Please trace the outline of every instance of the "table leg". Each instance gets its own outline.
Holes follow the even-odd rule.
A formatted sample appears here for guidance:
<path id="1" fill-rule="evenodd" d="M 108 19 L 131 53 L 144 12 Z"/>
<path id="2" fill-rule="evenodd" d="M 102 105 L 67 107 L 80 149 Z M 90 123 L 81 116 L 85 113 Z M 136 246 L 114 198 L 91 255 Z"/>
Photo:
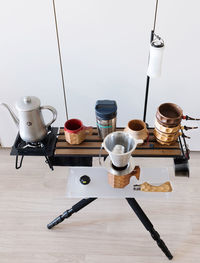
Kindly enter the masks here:
<path id="1" fill-rule="evenodd" d="M 168 258 L 170 261 L 173 257 L 171 253 L 168 249 L 164 242 L 160 237 L 159 233 L 155 230 L 152 224 L 142 209 L 134 198 L 126 198 L 126 199 L 128 203 L 142 223 L 147 230 L 148 231 L 149 231 L 152 237 L 157 243 L 157 244 Z"/>
<path id="2" fill-rule="evenodd" d="M 74 205 L 73 205 L 71 209 L 67 210 L 61 215 L 56 218 L 50 223 L 47 226 L 48 229 L 50 229 L 54 227 L 56 225 L 60 223 L 66 219 L 66 218 L 70 217 L 73 213 L 78 212 L 78 211 L 86 206 L 98 198 L 86 198 L 88 199 L 83 199 Z"/>

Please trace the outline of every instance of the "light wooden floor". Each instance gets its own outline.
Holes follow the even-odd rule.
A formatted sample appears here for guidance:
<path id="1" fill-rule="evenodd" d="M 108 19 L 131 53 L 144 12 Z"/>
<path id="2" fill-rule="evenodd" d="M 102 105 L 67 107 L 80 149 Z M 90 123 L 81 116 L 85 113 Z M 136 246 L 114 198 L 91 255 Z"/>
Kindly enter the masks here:
<path id="1" fill-rule="evenodd" d="M 66 186 L 67 168 L 59 167 L 52 173 L 44 163 L 44 159 L 39 157 L 33 158 L 29 157 L 25 158 L 23 167 L 19 170 L 14 169 L 14 157 L 9 156 L 9 150 L 1 149 L 0 154 L 0 263 L 16 262 L 25 263 L 61 263 L 65 262 L 74 263 L 98 263 L 107 262 L 111 263 L 132 262 L 147 263 L 168 262 L 168 260 L 149 235 L 125 201 L 120 199 L 115 200 L 101 199 L 97 200 L 50 231 L 45 225 L 65 210 L 71 207 L 77 200 L 69 200 L 64 197 Z M 200 262 L 200 168 L 199 164 L 200 153 L 193 153 L 190 162 L 191 178 L 178 178 L 173 176 L 172 160 L 166 159 L 137 159 L 138 164 L 146 166 L 169 166 L 174 190 L 172 197 L 167 200 L 138 200 L 141 206 L 149 217 L 174 256 L 173 262 Z"/>

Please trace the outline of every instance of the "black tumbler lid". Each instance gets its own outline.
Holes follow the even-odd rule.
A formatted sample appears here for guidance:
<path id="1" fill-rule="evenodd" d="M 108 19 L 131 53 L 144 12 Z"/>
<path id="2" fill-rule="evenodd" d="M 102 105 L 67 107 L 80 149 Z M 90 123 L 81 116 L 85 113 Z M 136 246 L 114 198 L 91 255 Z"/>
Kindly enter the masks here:
<path id="1" fill-rule="evenodd" d="M 112 100 L 98 100 L 96 103 L 95 109 L 96 115 L 97 116 L 100 118 L 105 120 L 109 120 L 115 118 L 117 114 L 117 106 L 116 101 Z"/>

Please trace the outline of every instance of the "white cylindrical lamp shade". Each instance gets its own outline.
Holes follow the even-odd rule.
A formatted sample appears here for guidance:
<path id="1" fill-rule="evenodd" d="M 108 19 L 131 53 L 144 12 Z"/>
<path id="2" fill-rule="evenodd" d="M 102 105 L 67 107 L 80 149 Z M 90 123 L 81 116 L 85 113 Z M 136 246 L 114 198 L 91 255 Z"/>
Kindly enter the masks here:
<path id="1" fill-rule="evenodd" d="M 161 73 L 162 62 L 164 49 L 164 45 L 159 46 L 155 46 L 153 42 L 152 42 L 150 46 L 149 64 L 148 65 L 147 75 L 152 78 L 155 78 L 160 77 Z"/>

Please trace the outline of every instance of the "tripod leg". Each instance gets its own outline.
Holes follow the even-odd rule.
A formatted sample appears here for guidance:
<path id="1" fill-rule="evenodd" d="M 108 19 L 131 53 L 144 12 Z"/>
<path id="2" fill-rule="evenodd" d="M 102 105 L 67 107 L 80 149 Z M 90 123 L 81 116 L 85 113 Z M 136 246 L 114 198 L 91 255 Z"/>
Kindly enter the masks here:
<path id="1" fill-rule="evenodd" d="M 162 239 L 160 239 L 160 235 L 159 234 L 154 228 L 152 224 L 142 209 L 134 198 L 126 198 L 126 199 L 130 206 L 136 214 L 137 216 L 140 220 L 144 226 L 150 233 L 152 237 L 157 243 L 157 244 L 168 258 L 170 261 L 173 257 L 172 254 L 170 252 Z"/>
<path id="2" fill-rule="evenodd" d="M 78 212 L 78 211 L 86 206 L 98 198 L 86 198 L 88 199 L 83 199 L 77 203 L 73 206 L 72 207 L 71 209 L 67 210 L 61 215 L 56 218 L 50 223 L 47 226 L 48 229 L 50 229 L 54 227 L 56 225 L 60 223 L 66 219 L 66 218 L 70 217 L 73 213 Z"/>
<path id="3" fill-rule="evenodd" d="M 45 160 L 46 158 L 45 162 L 49 165 L 49 167 L 53 172 L 54 169 L 52 165 L 51 161 L 49 157 L 45 155 Z"/>

